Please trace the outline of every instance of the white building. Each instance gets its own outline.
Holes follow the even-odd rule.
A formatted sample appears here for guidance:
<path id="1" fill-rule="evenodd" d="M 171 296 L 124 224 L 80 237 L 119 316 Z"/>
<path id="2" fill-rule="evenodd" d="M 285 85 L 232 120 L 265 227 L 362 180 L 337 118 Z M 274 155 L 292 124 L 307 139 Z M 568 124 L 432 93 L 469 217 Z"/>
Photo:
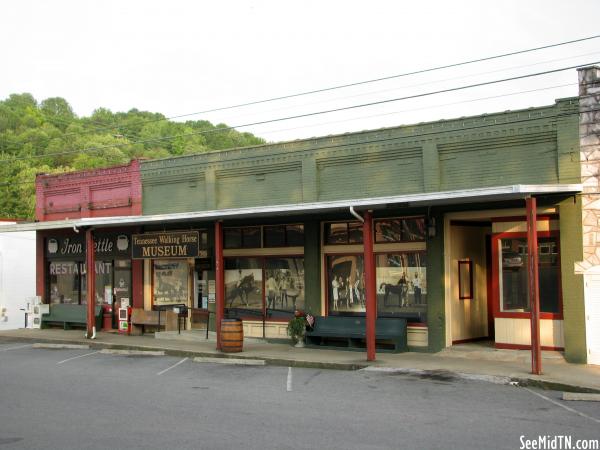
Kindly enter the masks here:
<path id="1" fill-rule="evenodd" d="M 36 243 L 35 232 L 1 232 L 3 225 L 15 222 L 0 221 L 0 330 L 7 330 L 25 327 L 25 312 L 21 309 L 25 309 L 35 295 L 36 277 L 35 269 L 36 265 Z"/>

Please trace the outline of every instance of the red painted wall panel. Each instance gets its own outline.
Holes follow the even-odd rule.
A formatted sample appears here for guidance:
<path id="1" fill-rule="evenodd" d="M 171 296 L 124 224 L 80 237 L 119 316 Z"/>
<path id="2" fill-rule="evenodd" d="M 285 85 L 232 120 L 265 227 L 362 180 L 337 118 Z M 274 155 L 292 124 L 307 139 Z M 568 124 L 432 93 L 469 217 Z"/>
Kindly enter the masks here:
<path id="1" fill-rule="evenodd" d="M 142 194 L 141 179 L 138 160 L 133 160 L 130 164 L 119 166 L 53 175 L 41 174 L 36 177 L 36 220 L 45 221 L 80 218 L 85 217 L 98 217 L 132 215 L 142 215 Z"/>

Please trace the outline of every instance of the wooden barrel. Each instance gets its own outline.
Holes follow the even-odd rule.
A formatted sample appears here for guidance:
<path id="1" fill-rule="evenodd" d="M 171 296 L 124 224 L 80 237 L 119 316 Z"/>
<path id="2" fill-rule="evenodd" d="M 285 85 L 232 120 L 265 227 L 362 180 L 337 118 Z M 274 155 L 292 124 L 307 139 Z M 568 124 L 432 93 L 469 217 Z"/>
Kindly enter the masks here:
<path id="1" fill-rule="evenodd" d="M 222 319 L 221 324 L 221 349 L 223 352 L 230 353 L 241 352 L 243 348 L 243 325 L 241 319 Z"/>

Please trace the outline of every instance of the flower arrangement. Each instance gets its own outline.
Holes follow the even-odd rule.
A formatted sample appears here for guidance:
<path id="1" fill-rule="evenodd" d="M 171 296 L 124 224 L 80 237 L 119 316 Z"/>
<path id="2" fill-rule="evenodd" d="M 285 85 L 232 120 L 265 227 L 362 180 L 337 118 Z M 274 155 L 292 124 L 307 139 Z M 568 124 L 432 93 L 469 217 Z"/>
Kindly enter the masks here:
<path id="1" fill-rule="evenodd" d="M 307 327 L 313 328 L 314 321 L 314 317 L 300 310 L 296 310 L 294 313 L 294 318 L 292 318 L 288 324 L 287 329 L 287 334 L 291 337 L 293 342 L 298 346 L 303 346 L 304 337 Z"/>

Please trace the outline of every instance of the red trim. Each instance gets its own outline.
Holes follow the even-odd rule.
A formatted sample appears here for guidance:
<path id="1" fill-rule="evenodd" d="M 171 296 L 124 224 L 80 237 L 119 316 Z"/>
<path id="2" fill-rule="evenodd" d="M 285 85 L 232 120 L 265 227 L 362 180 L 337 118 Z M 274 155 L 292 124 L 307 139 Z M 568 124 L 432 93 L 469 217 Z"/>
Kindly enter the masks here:
<path id="1" fill-rule="evenodd" d="M 93 234 L 92 230 L 88 228 L 85 233 L 86 247 L 86 260 L 87 270 L 86 274 L 87 292 L 87 337 L 91 338 L 94 331 L 93 329 L 95 325 L 95 280 L 95 258 Z"/>
<path id="2" fill-rule="evenodd" d="M 215 299 L 216 327 L 217 341 L 216 346 L 217 350 L 221 350 L 222 346 L 221 337 L 221 322 L 224 317 L 224 308 L 225 304 L 224 289 L 224 270 L 223 247 L 223 227 L 221 221 L 216 221 L 214 233 L 215 233 Z"/>
<path id="3" fill-rule="evenodd" d="M 504 312 L 500 310 L 499 284 L 498 243 L 499 239 L 510 238 L 527 238 L 527 232 L 506 232 L 492 235 L 491 241 L 492 261 L 492 291 L 493 309 L 494 317 L 503 318 L 530 318 L 531 314 L 528 312 Z M 537 231 L 538 238 L 557 237 L 557 250 L 559 255 L 558 262 L 558 269 L 559 275 L 558 279 L 559 309 L 559 313 L 540 312 L 540 319 L 557 320 L 563 320 L 563 305 L 561 279 L 560 275 L 561 271 L 561 264 L 560 235 L 559 231 Z"/>
<path id="4" fill-rule="evenodd" d="M 41 296 L 42 302 L 46 303 L 50 303 L 50 299 L 45 299 L 46 295 L 46 282 L 45 259 L 45 235 L 38 231 L 36 234 L 36 295 Z"/>
<path id="5" fill-rule="evenodd" d="M 366 325 L 366 333 L 367 361 L 374 361 L 376 358 L 376 328 L 377 306 L 375 267 L 375 259 L 373 251 L 373 220 L 371 211 L 365 211 L 364 215 L 363 232 L 364 252 L 364 267 L 366 294 L 366 315 L 365 319 Z"/>
<path id="6" fill-rule="evenodd" d="M 426 328 L 429 326 L 425 323 L 415 322 L 408 322 L 407 325 L 407 327 L 417 327 Z"/>
<path id="7" fill-rule="evenodd" d="M 482 341 L 485 341 L 491 339 L 487 336 L 484 336 L 480 337 L 472 338 L 457 340 L 453 340 L 451 345 L 455 345 L 467 343 Z"/>
<path id="8" fill-rule="evenodd" d="M 531 350 L 531 345 L 518 344 L 498 343 L 496 342 L 493 346 L 498 349 L 523 350 Z M 563 351 L 564 347 L 541 346 L 541 350 L 548 351 Z"/>
<path id="9" fill-rule="evenodd" d="M 540 375 L 542 370 L 541 359 L 540 320 L 539 276 L 538 242 L 537 219 L 537 202 L 535 197 L 528 197 L 526 200 L 527 224 L 528 267 L 528 290 L 531 301 L 530 309 L 531 318 L 530 322 L 531 328 L 531 346 L 532 352 L 531 356 L 532 366 L 532 374 Z"/>
<path id="10" fill-rule="evenodd" d="M 143 260 L 131 260 L 132 282 L 132 308 L 143 308 L 144 304 L 143 291 Z"/>
<path id="11" fill-rule="evenodd" d="M 486 235 L 485 239 L 486 241 L 486 278 L 487 300 L 487 318 L 488 322 L 487 326 L 488 332 L 488 337 L 493 339 L 495 335 L 494 309 L 492 279 L 492 251 L 491 247 L 492 243 L 491 235 Z"/>

